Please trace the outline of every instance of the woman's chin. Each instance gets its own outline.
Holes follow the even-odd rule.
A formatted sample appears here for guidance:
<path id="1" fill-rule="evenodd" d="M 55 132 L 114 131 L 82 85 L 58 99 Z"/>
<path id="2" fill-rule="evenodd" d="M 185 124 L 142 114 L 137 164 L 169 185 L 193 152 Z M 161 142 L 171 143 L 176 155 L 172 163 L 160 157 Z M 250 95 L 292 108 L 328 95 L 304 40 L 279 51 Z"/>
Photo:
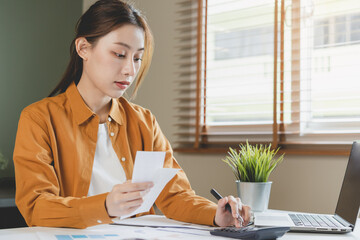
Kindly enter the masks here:
<path id="1" fill-rule="evenodd" d="M 112 98 L 118 98 L 122 97 L 125 93 L 125 90 L 120 90 L 119 92 L 119 90 L 115 92 L 110 95 L 108 95 Z"/>

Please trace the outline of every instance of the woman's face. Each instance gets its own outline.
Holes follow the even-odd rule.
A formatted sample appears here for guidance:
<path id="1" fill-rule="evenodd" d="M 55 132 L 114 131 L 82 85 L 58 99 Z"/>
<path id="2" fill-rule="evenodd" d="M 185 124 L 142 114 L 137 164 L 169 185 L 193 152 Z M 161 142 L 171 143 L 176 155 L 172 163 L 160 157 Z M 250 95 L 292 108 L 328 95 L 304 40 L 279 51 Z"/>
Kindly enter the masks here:
<path id="1" fill-rule="evenodd" d="M 141 65 L 141 62 L 144 50 L 144 31 L 140 28 L 133 25 L 127 24 L 116 29 L 99 39 L 88 51 L 87 59 L 83 61 L 83 74 L 87 81 L 88 87 L 94 88 L 98 93 L 104 97 L 107 96 L 113 98 L 117 98 L 121 97 L 128 87 L 129 87 L 136 77 Z"/>

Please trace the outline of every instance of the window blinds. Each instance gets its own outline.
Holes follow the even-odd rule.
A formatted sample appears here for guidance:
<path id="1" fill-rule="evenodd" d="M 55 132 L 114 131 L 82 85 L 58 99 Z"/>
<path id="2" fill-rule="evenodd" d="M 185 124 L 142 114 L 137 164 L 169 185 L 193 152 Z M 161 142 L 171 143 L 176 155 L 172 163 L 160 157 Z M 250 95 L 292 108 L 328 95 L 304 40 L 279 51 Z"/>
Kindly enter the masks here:
<path id="1" fill-rule="evenodd" d="M 202 39 L 205 37 L 204 11 L 207 10 L 202 1 L 182 0 L 177 2 L 178 10 L 177 12 L 179 27 L 176 29 L 178 33 L 177 42 L 177 49 L 178 68 L 176 84 L 177 87 L 175 100 L 177 104 L 176 108 L 178 113 L 176 116 L 177 121 L 176 125 L 178 130 L 177 134 L 178 139 L 175 143 L 183 148 L 193 148 L 195 144 L 199 144 L 199 138 L 194 135 L 200 135 L 200 121 L 204 116 L 201 112 L 203 99 L 201 91 L 203 84 L 204 54 L 205 56 L 204 45 L 207 42 Z"/>
<path id="2" fill-rule="evenodd" d="M 236 145 L 247 140 L 253 143 L 271 143 L 284 149 L 325 149 L 330 147 L 345 154 L 348 145 L 360 135 L 360 81 L 355 81 L 359 74 L 359 54 L 353 54 L 360 51 L 360 2 L 355 0 L 338 1 L 334 0 L 281 0 L 277 1 L 269 0 L 200 0 L 198 1 L 178 1 L 178 52 L 179 68 L 177 84 L 177 105 L 178 149 L 217 149 Z"/>
<path id="3" fill-rule="evenodd" d="M 360 122 L 360 103 L 359 99 L 360 87 L 357 77 L 360 72 L 357 66 L 360 59 L 356 52 L 360 53 L 360 43 L 356 36 L 357 32 L 360 31 L 360 21 L 355 17 L 360 15 L 360 2 L 351 0 L 302 0 L 282 1 L 284 18 L 283 48 L 284 56 L 280 61 L 283 65 L 280 76 L 280 82 L 283 86 L 280 92 L 283 93 L 284 99 L 279 102 L 283 105 L 284 133 L 279 135 L 279 144 L 285 146 L 292 147 L 300 145 L 321 149 L 349 149 L 350 143 L 359 138 Z"/>

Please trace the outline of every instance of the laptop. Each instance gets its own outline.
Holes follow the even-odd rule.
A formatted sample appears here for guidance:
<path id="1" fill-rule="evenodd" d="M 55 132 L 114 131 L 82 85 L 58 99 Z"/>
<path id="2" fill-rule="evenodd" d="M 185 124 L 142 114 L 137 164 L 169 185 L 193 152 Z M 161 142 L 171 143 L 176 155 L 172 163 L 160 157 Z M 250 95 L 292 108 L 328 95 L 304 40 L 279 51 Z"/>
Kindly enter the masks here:
<path id="1" fill-rule="evenodd" d="M 269 211 L 265 212 L 258 212 L 254 213 L 254 225 L 259 227 L 272 226 L 283 226 L 290 227 L 290 231 L 307 232 L 345 233 L 353 231 L 357 217 L 359 212 L 360 200 L 360 142 L 354 142 L 351 151 L 337 204 L 335 214 L 331 215 L 325 214 L 299 213 L 287 212 L 273 212 Z"/>

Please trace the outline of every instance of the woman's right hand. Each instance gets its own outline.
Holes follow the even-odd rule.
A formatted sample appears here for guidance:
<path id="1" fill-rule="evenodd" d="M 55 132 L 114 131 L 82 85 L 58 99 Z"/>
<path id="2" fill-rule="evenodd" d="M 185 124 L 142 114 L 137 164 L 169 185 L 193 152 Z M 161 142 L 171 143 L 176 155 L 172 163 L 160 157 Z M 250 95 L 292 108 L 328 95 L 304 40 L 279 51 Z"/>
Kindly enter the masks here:
<path id="1" fill-rule="evenodd" d="M 108 213 L 110 217 L 118 217 L 129 214 L 135 210 L 140 207 L 143 201 L 143 196 L 148 193 L 153 186 L 153 182 L 133 183 L 131 181 L 127 181 L 124 183 L 115 185 L 111 191 L 106 198 L 105 205 Z"/>

